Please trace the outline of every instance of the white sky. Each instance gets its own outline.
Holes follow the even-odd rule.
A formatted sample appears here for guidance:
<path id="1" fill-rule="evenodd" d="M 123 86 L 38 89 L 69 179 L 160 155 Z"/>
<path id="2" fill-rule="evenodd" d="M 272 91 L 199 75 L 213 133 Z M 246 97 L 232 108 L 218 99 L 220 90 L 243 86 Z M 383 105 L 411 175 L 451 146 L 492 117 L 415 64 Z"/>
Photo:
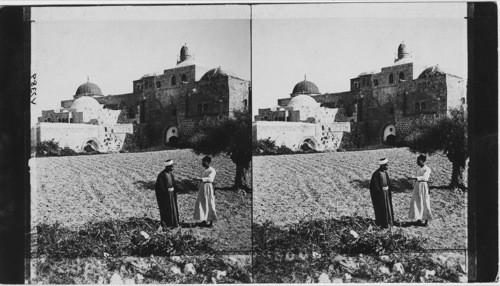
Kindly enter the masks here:
<path id="1" fill-rule="evenodd" d="M 220 67 L 234 72 L 238 77 L 250 80 L 250 6 L 119 6 L 115 7 L 62 7 L 32 8 L 32 57 L 32 73 L 37 73 L 37 93 L 36 104 L 31 107 L 31 124 L 35 123 L 43 110 L 60 108 L 60 101 L 72 99 L 79 85 L 86 82 L 88 76 L 91 82 L 97 84 L 105 95 L 127 93 L 132 92 L 132 81 L 148 73 L 161 72 L 166 69 L 175 67 L 180 48 L 186 43 L 198 62 L 208 68 Z"/>
<path id="2" fill-rule="evenodd" d="M 374 4 L 358 3 L 286 5 L 257 5 L 252 8 L 252 58 L 253 114 L 257 114 L 259 108 L 277 107 L 277 99 L 289 97 L 295 84 L 304 79 L 304 75 L 318 86 L 320 93 L 342 92 L 350 90 L 350 80 L 363 72 L 380 69 L 393 64 L 399 44 L 403 41 L 417 63 L 424 65 L 438 65 L 446 72 L 466 78 L 467 73 L 466 3 L 380 3 Z"/>
<path id="3" fill-rule="evenodd" d="M 31 118 L 34 124 L 42 110 L 59 108 L 61 100 L 71 99 L 79 85 L 87 81 L 87 77 L 101 88 L 104 95 L 132 92 L 132 81 L 148 73 L 158 72 L 174 67 L 182 44 L 187 43 L 197 61 L 208 68 L 221 67 L 232 71 L 238 76 L 252 81 L 253 95 L 253 114 L 257 114 L 258 108 L 276 107 L 278 98 L 288 97 L 296 83 L 304 79 L 304 75 L 318 86 L 321 93 L 349 91 L 350 79 L 364 72 L 392 65 L 399 44 L 404 41 L 416 62 L 425 65 L 438 65 L 445 71 L 467 79 L 467 64 L 466 3 L 329 3 L 325 4 L 310 4 L 252 5 L 252 39 L 250 39 L 250 5 L 188 6 L 154 6 L 54 7 L 32 8 L 32 73 L 37 73 L 37 105 L 32 105 Z"/>

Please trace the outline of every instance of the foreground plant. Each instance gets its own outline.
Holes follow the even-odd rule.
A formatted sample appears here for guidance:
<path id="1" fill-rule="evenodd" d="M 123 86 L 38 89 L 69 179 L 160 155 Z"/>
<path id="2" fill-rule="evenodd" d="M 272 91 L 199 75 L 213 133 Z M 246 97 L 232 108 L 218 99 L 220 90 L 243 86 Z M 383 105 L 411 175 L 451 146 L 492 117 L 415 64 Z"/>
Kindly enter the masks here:
<path id="1" fill-rule="evenodd" d="M 180 230 L 165 232 L 157 232 L 160 226 L 159 222 L 146 218 L 139 219 L 132 218 L 127 221 L 112 220 L 93 223 L 89 223 L 78 229 L 64 228 L 58 224 L 50 225 L 44 224 L 37 226 L 37 252 L 40 257 L 62 258 L 102 257 L 139 256 L 160 255 L 164 256 L 205 253 L 211 253 L 215 251 L 212 247 L 213 240 L 204 238 L 202 239 L 196 238 L 190 230 Z M 141 232 L 146 233 L 147 237 L 141 236 Z"/>

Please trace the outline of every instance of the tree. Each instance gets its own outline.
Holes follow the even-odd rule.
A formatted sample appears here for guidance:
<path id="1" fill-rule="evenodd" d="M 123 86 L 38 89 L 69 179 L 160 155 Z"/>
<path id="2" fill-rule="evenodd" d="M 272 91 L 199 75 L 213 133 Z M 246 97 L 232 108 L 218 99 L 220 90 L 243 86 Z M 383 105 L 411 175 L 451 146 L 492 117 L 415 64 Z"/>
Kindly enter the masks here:
<path id="1" fill-rule="evenodd" d="M 195 153 L 214 156 L 221 154 L 229 156 L 236 166 L 235 182 L 233 188 L 251 191 L 248 173 L 250 168 L 250 164 L 252 159 L 252 138 L 251 113 L 246 109 L 242 111 L 238 110 L 233 111 L 234 116 L 217 119 L 208 119 L 200 123 L 198 133 L 189 139 L 188 143 Z"/>
<path id="2" fill-rule="evenodd" d="M 449 159 L 452 164 L 452 174 L 450 188 L 457 188 L 466 189 L 466 162 L 469 155 L 467 145 L 467 112 L 462 109 L 451 109 L 448 116 L 443 116 L 436 119 L 426 119 L 415 122 L 410 129 L 409 135 L 404 139 L 412 152 L 416 153 L 435 154 L 433 153 L 441 154 Z"/>

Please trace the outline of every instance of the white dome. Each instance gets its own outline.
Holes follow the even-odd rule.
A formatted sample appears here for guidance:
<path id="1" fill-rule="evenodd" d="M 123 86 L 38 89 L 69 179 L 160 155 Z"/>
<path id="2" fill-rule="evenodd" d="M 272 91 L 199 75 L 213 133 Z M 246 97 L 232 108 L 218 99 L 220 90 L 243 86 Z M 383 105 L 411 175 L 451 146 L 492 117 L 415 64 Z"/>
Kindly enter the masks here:
<path id="1" fill-rule="evenodd" d="M 101 109 L 101 106 L 97 100 L 91 97 L 87 96 L 82 96 L 74 101 L 71 106 L 70 108 L 76 109 L 79 110 L 85 109 L 90 110 L 96 110 Z"/>
<path id="2" fill-rule="evenodd" d="M 287 107 L 293 107 L 293 109 L 298 110 L 306 108 L 316 108 L 320 106 L 320 104 L 314 99 L 311 96 L 303 94 L 301 94 L 292 98 L 288 104 Z"/>

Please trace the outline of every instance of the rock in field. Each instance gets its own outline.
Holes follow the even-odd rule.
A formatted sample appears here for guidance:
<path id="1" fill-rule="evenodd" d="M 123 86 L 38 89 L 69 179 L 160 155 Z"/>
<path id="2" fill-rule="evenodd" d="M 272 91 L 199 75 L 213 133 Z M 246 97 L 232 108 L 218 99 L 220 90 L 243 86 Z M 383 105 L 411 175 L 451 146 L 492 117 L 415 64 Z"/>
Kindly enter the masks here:
<path id="1" fill-rule="evenodd" d="M 317 259 L 321 258 L 321 254 L 316 252 L 312 252 L 312 257 L 313 259 Z"/>
<path id="2" fill-rule="evenodd" d="M 390 272 L 389 268 L 388 268 L 385 266 L 381 266 L 380 265 L 379 270 L 382 274 L 390 274 Z"/>
<path id="3" fill-rule="evenodd" d="M 223 279 L 221 278 L 226 277 L 227 273 L 227 271 L 223 271 L 215 270 L 216 278 L 218 280 Z"/>
<path id="4" fill-rule="evenodd" d="M 404 274 L 405 272 L 403 265 L 400 263 L 395 263 L 393 266 L 392 271 L 400 274 Z"/>
<path id="5" fill-rule="evenodd" d="M 178 256 L 174 256 L 170 257 L 170 260 L 173 262 L 178 264 L 183 262 L 182 258 Z"/>
<path id="6" fill-rule="evenodd" d="M 323 273 L 319 276 L 318 281 L 318 283 L 331 283 L 331 282 L 328 275 L 329 274 Z"/>
<path id="7" fill-rule="evenodd" d="M 390 261 L 390 257 L 387 255 L 381 255 L 383 256 L 379 256 L 379 259 L 384 262 L 388 262 Z"/>
<path id="8" fill-rule="evenodd" d="M 196 270 L 193 264 L 191 263 L 189 263 L 185 265 L 184 269 L 184 273 L 188 275 L 189 274 L 194 275 L 196 274 Z"/>
<path id="9" fill-rule="evenodd" d="M 349 273 L 345 273 L 342 278 L 344 282 L 350 282 L 352 278 L 352 277 Z"/>
<path id="10" fill-rule="evenodd" d="M 422 271 L 422 274 L 425 279 L 429 279 L 430 276 L 434 276 L 435 274 L 435 270 L 428 270 L 426 269 Z"/>
<path id="11" fill-rule="evenodd" d="M 110 280 L 109 284 L 123 284 L 123 282 L 120 275 L 119 274 L 115 272 L 111 277 Z"/>
<path id="12" fill-rule="evenodd" d="M 170 269 L 171 272 L 175 275 L 181 275 L 182 273 L 182 272 L 179 267 L 175 266 L 172 266 Z"/>
<path id="13" fill-rule="evenodd" d="M 460 283 L 468 283 L 468 279 L 466 275 L 460 274 L 458 278 Z"/>
<path id="14" fill-rule="evenodd" d="M 136 273 L 135 279 L 137 284 L 142 284 L 142 283 L 144 279 L 143 275 L 139 273 L 137 275 Z"/>

